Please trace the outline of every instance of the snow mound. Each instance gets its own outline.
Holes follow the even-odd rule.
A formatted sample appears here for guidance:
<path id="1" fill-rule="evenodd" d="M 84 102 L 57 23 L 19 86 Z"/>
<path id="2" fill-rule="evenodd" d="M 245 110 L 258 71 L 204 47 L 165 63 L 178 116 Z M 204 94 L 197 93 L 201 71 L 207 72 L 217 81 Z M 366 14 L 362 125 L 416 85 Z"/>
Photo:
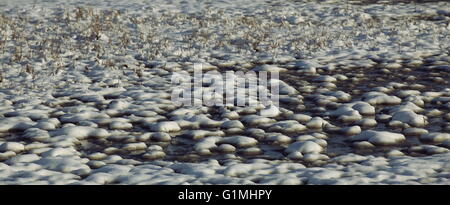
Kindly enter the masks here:
<path id="1" fill-rule="evenodd" d="M 359 134 L 352 137 L 351 138 L 352 141 L 368 141 L 373 144 L 379 146 L 394 145 L 402 143 L 405 139 L 405 136 L 402 134 L 385 131 L 384 131 L 365 130 Z"/>

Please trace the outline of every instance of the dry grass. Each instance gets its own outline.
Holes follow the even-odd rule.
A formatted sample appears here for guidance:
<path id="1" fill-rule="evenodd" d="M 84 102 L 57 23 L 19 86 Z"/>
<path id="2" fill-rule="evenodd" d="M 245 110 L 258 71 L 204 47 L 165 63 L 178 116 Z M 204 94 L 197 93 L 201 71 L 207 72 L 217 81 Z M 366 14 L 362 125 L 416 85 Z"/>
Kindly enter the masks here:
<path id="1" fill-rule="evenodd" d="M 275 56 L 284 54 L 293 55 L 298 58 L 302 58 L 324 50 L 336 44 L 342 44 L 342 49 L 347 49 L 357 45 L 359 36 L 363 35 L 370 39 L 375 39 L 386 30 L 391 30 L 390 37 L 400 39 L 397 43 L 399 50 L 403 49 L 402 45 L 407 42 L 400 41 L 405 34 L 397 31 L 405 30 L 412 24 L 423 25 L 430 19 L 417 17 L 393 19 L 388 23 L 375 16 L 362 21 L 355 21 L 352 17 L 332 22 L 316 22 L 303 17 L 300 13 L 293 13 L 291 17 L 304 19 L 300 22 L 295 23 L 290 19 L 280 15 L 274 19 L 270 19 L 256 15 L 252 16 L 232 16 L 219 9 L 214 10 L 208 9 L 202 12 L 193 14 L 177 13 L 163 13 L 159 15 L 151 13 L 144 16 L 129 15 L 126 11 L 109 9 L 99 10 L 87 7 L 77 7 L 75 8 L 66 8 L 60 13 L 44 15 L 45 19 L 36 19 L 26 15 L 8 16 L 4 14 L 0 14 L 0 48 L 2 59 L 0 63 L 4 67 L 23 64 L 29 59 L 43 59 L 48 62 L 53 73 L 68 68 L 74 68 L 77 62 L 90 60 L 94 57 L 102 62 L 101 66 L 110 67 L 115 67 L 126 62 L 117 62 L 109 58 L 137 53 L 140 61 L 149 61 L 161 59 L 171 59 L 179 61 L 195 61 L 205 52 L 217 51 L 225 53 L 237 53 L 248 56 L 269 55 Z M 449 29 L 440 29 L 437 33 L 433 34 L 438 41 L 448 39 Z M 420 28 L 413 31 L 407 31 L 408 35 L 418 35 L 431 34 L 426 30 L 420 30 Z M 342 29 L 342 27 L 352 27 L 351 31 Z M 445 51 L 447 44 L 442 44 L 441 49 Z M 136 75 L 141 76 L 140 71 L 136 70 Z M 409 42 L 417 46 L 418 42 Z M 73 55 L 66 55 L 69 51 Z"/>

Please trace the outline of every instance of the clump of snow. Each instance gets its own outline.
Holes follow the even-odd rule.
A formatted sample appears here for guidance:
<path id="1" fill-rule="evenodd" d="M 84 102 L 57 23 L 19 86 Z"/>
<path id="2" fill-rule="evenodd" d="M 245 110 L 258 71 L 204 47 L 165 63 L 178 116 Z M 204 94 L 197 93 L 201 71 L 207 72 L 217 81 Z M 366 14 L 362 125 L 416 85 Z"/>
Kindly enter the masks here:
<path id="1" fill-rule="evenodd" d="M 194 150 L 202 154 L 210 154 L 210 149 L 211 149 L 217 146 L 216 143 L 220 141 L 222 138 L 217 136 L 213 136 L 211 137 L 207 137 L 201 140 L 194 145 Z"/>
<path id="2" fill-rule="evenodd" d="M 327 115 L 328 113 L 331 117 L 332 116 L 339 118 L 337 119 L 343 122 L 354 122 L 362 119 L 362 115 L 356 110 L 354 109 L 349 105 L 341 105 L 337 110 L 328 112 Z"/>
<path id="3" fill-rule="evenodd" d="M 106 158 L 108 156 L 104 153 L 98 152 L 97 152 L 90 154 L 88 157 L 89 159 L 94 160 L 102 160 Z"/>
<path id="4" fill-rule="evenodd" d="M 300 122 L 301 123 L 305 123 L 311 120 L 312 117 L 308 115 L 304 114 L 293 114 L 295 115 L 291 115 L 290 118 L 291 120 L 295 120 Z"/>
<path id="5" fill-rule="evenodd" d="M 147 148 L 147 146 L 144 142 L 141 142 L 137 143 L 131 143 L 127 144 L 122 147 L 123 150 L 130 151 L 143 150 Z"/>
<path id="6" fill-rule="evenodd" d="M 250 137 L 242 136 L 232 136 L 228 137 L 225 137 L 223 138 L 218 142 L 222 143 L 226 143 L 234 145 L 238 147 L 249 147 L 254 146 L 259 142 L 255 139 Z"/>
<path id="7" fill-rule="evenodd" d="M 307 129 L 306 126 L 303 125 L 294 120 L 288 120 L 284 121 L 279 121 L 275 123 L 270 126 L 269 131 L 273 131 L 287 133 L 292 133 L 299 132 L 303 131 Z"/>
<path id="8" fill-rule="evenodd" d="M 405 140 L 405 136 L 401 134 L 385 131 L 384 131 L 365 130 L 359 134 L 351 137 L 351 140 L 356 141 L 367 141 L 375 145 L 383 146 L 388 145 L 395 145 L 401 143 Z"/>
<path id="9" fill-rule="evenodd" d="M 450 151 L 449 149 L 443 147 L 439 147 L 434 145 L 420 145 L 418 146 L 414 146 L 409 148 L 410 153 L 411 152 L 415 152 L 422 153 L 429 155 L 438 154 L 446 153 Z"/>
<path id="10" fill-rule="evenodd" d="M 351 153 L 349 154 L 343 155 L 333 158 L 332 161 L 342 164 L 357 162 L 359 162 L 363 161 L 367 159 L 367 157 Z"/>
<path id="11" fill-rule="evenodd" d="M 183 132 L 183 135 L 189 138 L 196 140 L 207 137 L 208 136 L 223 136 L 226 134 L 222 131 L 217 131 L 199 130 L 188 130 Z"/>
<path id="12" fill-rule="evenodd" d="M 403 134 L 407 135 L 408 136 L 419 136 L 425 134 L 429 133 L 428 132 L 428 130 L 421 128 L 407 128 L 403 130 Z"/>
<path id="13" fill-rule="evenodd" d="M 49 157 L 66 156 L 73 156 L 78 154 L 78 153 L 75 149 L 71 148 L 53 148 L 49 150 L 40 154 L 40 156 L 45 157 Z"/>
<path id="14" fill-rule="evenodd" d="M 314 117 L 310 119 L 306 124 L 307 127 L 309 128 L 316 129 L 320 129 L 325 126 L 325 125 L 329 123 L 328 122 L 320 117 Z"/>
<path id="15" fill-rule="evenodd" d="M 26 130 L 25 129 L 23 136 L 21 137 L 35 141 L 43 141 L 50 138 L 50 134 L 45 130 L 44 130 L 37 128 L 30 128 Z"/>
<path id="16" fill-rule="evenodd" d="M 397 157 L 406 155 L 402 152 L 398 150 L 393 150 L 389 151 L 386 155 L 386 156 L 391 157 Z"/>
<path id="17" fill-rule="evenodd" d="M 231 121 L 226 121 L 221 124 L 221 128 L 229 129 L 231 128 L 235 128 L 244 129 L 244 126 L 240 121 L 236 120 L 229 120 Z"/>
<path id="18" fill-rule="evenodd" d="M 266 133 L 264 140 L 266 140 L 272 143 L 276 143 L 283 144 L 288 143 L 292 141 L 292 138 L 289 137 L 280 133 Z"/>
<path id="19" fill-rule="evenodd" d="M 242 118 L 242 122 L 249 125 L 261 125 L 270 123 L 276 121 L 274 120 L 269 118 L 256 115 L 247 115 L 243 117 Z"/>
<path id="20" fill-rule="evenodd" d="M 267 107 L 261 110 L 260 109 L 260 114 L 258 115 L 265 117 L 277 117 L 280 113 L 279 108 L 273 105 L 271 105 Z"/>
<path id="21" fill-rule="evenodd" d="M 89 174 L 91 170 L 88 166 L 83 163 L 84 160 L 79 158 L 56 157 L 45 157 L 47 158 L 42 158 L 35 162 L 35 163 L 40 165 L 45 168 L 50 170 L 59 171 L 65 173 L 72 173 L 78 175 L 84 175 Z"/>
<path id="22" fill-rule="evenodd" d="M 222 153 L 233 153 L 237 150 L 236 149 L 233 145 L 227 144 L 222 144 L 218 146 L 215 150 Z"/>
<path id="23" fill-rule="evenodd" d="M 398 111 L 394 113 L 391 120 L 393 121 L 397 121 L 402 122 L 414 127 L 422 127 L 426 125 L 427 123 L 427 119 L 425 116 L 417 114 L 415 112 L 408 110 L 404 110 L 402 111 Z"/>
<path id="24" fill-rule="evenodd" d="M 282 72 L 288 70 L 284 68 L 283 68 L 273 65 L 264 64 L 264 65 L 259 66 L 251 70 L 258 72 L 262 71 L 271 72 Z"/>
<path id="25" fill-rule="evenodd" d="M 13 164 L 22 163 L 29 163 L 34 162 L 42 158 L 37 155 L 38 154 L 25 154 L 21 155 L 17 155 L 10 158 L 6 163 L 13 165 Z"/>
<path id="26" fill-rule="evenodd" d="M 64 115 L 59 118 L 60 121 L 66 123 L 77 123 L 81 121 L 87 121 L 95 119 L 109 118 L 109 115 L 92 111 L 82 111 L 82 112 L 74 114 L 69 113 Z"/>
<path id="27" fill-rule="evenodd" d="M 7 117 L 9 118 L 4 118 L 0 120 L 0 132 L 7 132 L 14 129 L 18 128 L 22 125 L 20 124 L 27 125 L 23 123 L 31 123 L 32 121 L 30 118 L 26 117 Z"/>
<path id="28" fill-rule="evenodd" d="M 12 151 L 6 151 L 8 152 L 4 152 L 0 153 L 0 161 L 4 161 L 11 158 L 12 157 L 16 156 L 16 153 Z M 21 156 L 23 156 L 22 154 Z"/>
<path id="29" fill-rule="evenodd" d="M 143 155 L 143 158 L 149 160 L 161 159 L 165 157 L 166 155 L 163 151 L 159 151 L 158 150 L 154 151 L 151 151 Z"/>
<path id="30" fill-rule="evenodd" d="M 345 127 L 340 130 L 341 133 L 345 135 L 355 135 L 361 133 L 361 127 L 356 125 L 356 126 Z"/>
<path id="31" fill-rule="evenodd" d="M 53 136 L 59 136 L 64 135 L 78 139 L 85 139 L 89 137 L 98 138 L 104 138 L 109 136 L 109 134 L 107 130 L 100 128 L 95 128 L 83 126 L 68 126 L 70 127 L 65 127 L 58 130 L 52 131 L 49 133 Z"/>
<path id="32" fill-rule="evenodd" d="M 17 153 L 21 152 L 25 150 L 25 146 L 23 144 L 15 142 L 5 142 L 0 145 L 0 152 L 4 152 L 11 151 Z"/>
<path id="33" fill-rule="evenodd" d="M 166 122 L 161 122 L 155 123 L 149 126 L 152 131 L 159 132 L 176 132 L 181 130 L 180 126 L 176 123 L 178 122 L 170 121 L 164 121 Z"/>
<path id="34" fill-rule="evenodd" d="M 377 121 L 374 119 L 362 119 L 358 121 L 355 123 L 363 127 L 373 127 L 377 125 Z"/>
<path id="35" fill-rule="evenodd" d="M 372 105 L 380 105 L 385 104 L 394 105 L 399 104 L 403 101 L 401 99 L 395 96 L 390 96 L 384 93 L 376 92 L 372 91 L 374 92 L 369 92 L 364 94 L 363 96 L 363 100 Z"/>
<path id="36" fill-rule="evenodd" d="M 110 129 L 121 130 L 126 130 L 134 128 L 132 127 L 134 126 L 130 123 L 121 121 L 114 121 L 110 123 L 109 126 Z"/>
<path id="37" fill-rule="evenodd" d="M 420 137 L 420 140 L 436 143 L 440 143 L 445 141 L 450 140 L 450 134 L 448 133 L 435 132 L 431 132 L 431 133 L 422 134 Z"/>
<path id="38" fill-rule="evenodd" d="M 305 141 L 303 142 L 295 142 L 288 146 L 285 150 L 286 153 L 299 152 L 303 154 L 314 153 L 319 153 L 323 151 L 323 147 L 314 142 L 310 141 Z"/>

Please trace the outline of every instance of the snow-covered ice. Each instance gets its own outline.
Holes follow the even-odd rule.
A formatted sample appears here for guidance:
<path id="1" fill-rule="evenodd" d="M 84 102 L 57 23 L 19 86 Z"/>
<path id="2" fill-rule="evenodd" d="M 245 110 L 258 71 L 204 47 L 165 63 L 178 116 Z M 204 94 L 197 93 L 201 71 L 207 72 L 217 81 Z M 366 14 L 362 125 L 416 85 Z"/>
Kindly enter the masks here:
<path id="1" fill-rule="evenodd" d="M 282 184 L 286 185 L 319 184 L 450 184 L 450 37 L 450 3 L 446 1 L 383 4 L 370 1 L 359 4 L 354 2 L 326 0 L 273 1 L 251 0 L 198 1 L 192 0 L 122 0 L 112 1 L 57 0 L 49 1 L 9 0 L 1 2 L 0 14 L 0 184 Z M 280 78 L 270 78 L 266 92 L 273 85 L 279 85 L 279 104 L 265 104 L 251 95 L 247 102 L 255 102 L 255 106 L 239 106 L 228 103 L 220 106 L 197 106 L 180 105 L 171 100 L 173 90 L 172 77 L 173 72 L 193 73 L 200 62 L 204 71 L 214 71 L 202 76 L 201 88 L 191 88 L 194 95 L 210 89 L 215 83 L 229 85 L 227 81 L 220 82 L 216 77 L 228 71 L 235 71 L 235 77 L 242 77 L 236 71 L 278 73 Z M 194 80 L 185 78 L 184 83 Z"/>

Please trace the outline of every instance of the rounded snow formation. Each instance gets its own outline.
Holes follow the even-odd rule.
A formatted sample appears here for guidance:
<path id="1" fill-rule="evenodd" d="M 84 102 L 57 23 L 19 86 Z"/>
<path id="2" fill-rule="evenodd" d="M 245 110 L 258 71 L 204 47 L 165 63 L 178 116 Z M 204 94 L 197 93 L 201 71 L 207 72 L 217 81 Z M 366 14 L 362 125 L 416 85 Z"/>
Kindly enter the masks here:
<path id="1" fill-rule="evenodd" d="M 450 2 L 407 3 L 386 5 L 378 1 L 365 1 L 361 4 L 348 1 L 295 1 L 273 0 L 173 1 L 155 0 L 150 8 L 145 0 L 77 2 L 77 8 L 61 0 L 41 1 L 2 1 L 0 52 L 0 184 L 70 184 L 75 185 L 108 184 L 171 184 L 188 185 L 211 184 L 278 184 L 282 185 L 361 184 L 450 184 L 450 71 L 450 43 L 448 26 Z M 222 89 L 232 96 L 215 92 Z M 279 5 L 284 9 L 273 9 Z"/>
<path id="2" fill-rule="evenodd" d="M 404 111 L 399 111 L 394 113 L 392 117 L 391 122 L 397 121 L 402 122 L 414 127 L 422 127 L 426 125 L 427 123 L 426 117 L 422 115 L 419 115 L 409 110 L 402 110 Z"/>
<path id="3" fill-rule="evenodd" d="M 116 121 L 110 123 L 109 128 L 115 130 L 123 130 L 132 129 L 133 127 L 133 125 L 131 123 Z"/>
<path id="4" fill-rule="evenodd" d="M 352 126 L 350 127 L 346 127 L 339 131 L 343 134 L 346 135 L 353 135 L 360 134 L 361 132 L 361 127 L 359 126 Z"/>
<path id="5" fill-rule="evenodd" d="M 365 130 L 359 134 L 352 137 L 351 138 L 352 141 L 367 141 L 377 146 L 395 145 L 401 143 L 405 141 L 405 137 L 403 134 L 384 131 Z"/>
<path id="6" fill-rule="evenodd" d="M 275 65 L 271 65 L 265 64 L 266 65 L 262 65 L 257 67 L 251 70 L 259 72 L 261 71 L 270 72 L 282 72 L 287 70 L 285 68 L 281 68 Z"/>
<path id="7" fill-rule="evenodd" d="M 425 134 L 429 133 L 428 132 L 426 129 L 418 128 L 407 128 L 403 130 L 403 134 L 407 135 L 408 136 L 419 136 Z"/>
<path id="8" fill-rule="evenodd" d="M 231 121 L 226 121 L 221 124 L 221 128 L 228 129 L 235 128 L 244 129 L 244 126 L 241 122 L 237 120 L 229 120 Z"/>
<path id="9" fill-rule="evenodd" d="M 100 138 L 104 138 L 108 136 L 109 136 L 109 134 L 107 130 L 99 128 L 95 128 L 84 126 L 68 126 L 70 127 L 65 127 L 51 132 L 52 136 L 63 136 L 72 137 L 78 139 L 85 139 L 89 137 Z"/>
<path id="10" fill-rule="evenodd" d="M 25 150 L 25 146 L 22 144 L 15 142 L 5 142 L 1 144 L 0 145 L 0 152 L 6 152 L 11 151 L 17 153 L 21 152 Z"/>
<path id="11" fill-rule="evenodd" d="M 298 152 L 304 154 L 315 153 L 319 153 L 323 151 L 323 150 L 322 146 L 321 146 L 316 143 L 312 141 L 306 141 L 302 142 L 297 142 L 293 143 L 286 148 L 285 151 L 287 153 Z"/>
<path id="12" fill-rule="evenodd" d="M 219 143 L 226 143 L 234 145 L 238 147 L 251 147 L 257 144 L 259 142 L 255 139 L 250 137 L 242 136 L 231 136 L 229 137 L 225 137 L 220 140 Z"/>
<path id="13" fill-rule="evenodd" d="M 420 138 L 421 140 L 435 143 L 439 143 L 450 140 L 450 133 L 445 133 L 434 132 L 430 133 L 426 133 L 421 135 Z"/>
<path id="14" fill-rule="evenodd" d="M 295 133 L 300 132 L 306 130 L 306 126 L 303 125 L 294 120 L 287 120 L 285 121 L 280 121 L 273 124 L 272 125 L 268 130 L 271 131 L 287 133 Z"/>
<path id="15" fill-rule="evenodd" d="M 342 155 L 338 157 L 333 158 L 333 161 L 337 162 L 339 164 L 344 164 L 357 162 L 361 162 L 367 160 L 367 157 L 351 153 L 352 154 Z"/>
<path id="16" fill-rule="evenodd" d="M 369 92 L 363 95 L 363 100 L 372 105 L 376 105 L 385 104 L 392 105 L 399 104 L 402 102 L 400 98 L 395 96 L 390 96 L 384 93 L 372 91 L 373 92 Z"/>
<path id="17" fill-rule="evenodd" d="M 227 144 L 222 144 L 216 148 L 216 151 L 224 153 L 233 153 L 237 150 L 236 149 L 233 145 Z"/>
<path id="18" fill-rule="evenodd" d="M 169 121 L 165 122 L 161 122 L 155 123 L 151 125 L 150 126 L 150 130 L 157 132 L 176 132 L 181 130 L 181 129 L 177 122 L 172 121 Z"/>
<path id="19" fill-rule="evenodd" d="M 326 126 L 327 122 L 321 118 L 319 117 L 314 117 L 310 119 L 306 124 L 306 125 L 308 128 L 317 129 L 321 129 L 325 124 Z"/>
<path id="20" fill-rule="evenodd" d="M 280 113 L 279 109 L 278 108 L 278 107 L 271 105 L 265 108 L 260 111 L 260 116 L 267 117 L 277 117 Z"/>

